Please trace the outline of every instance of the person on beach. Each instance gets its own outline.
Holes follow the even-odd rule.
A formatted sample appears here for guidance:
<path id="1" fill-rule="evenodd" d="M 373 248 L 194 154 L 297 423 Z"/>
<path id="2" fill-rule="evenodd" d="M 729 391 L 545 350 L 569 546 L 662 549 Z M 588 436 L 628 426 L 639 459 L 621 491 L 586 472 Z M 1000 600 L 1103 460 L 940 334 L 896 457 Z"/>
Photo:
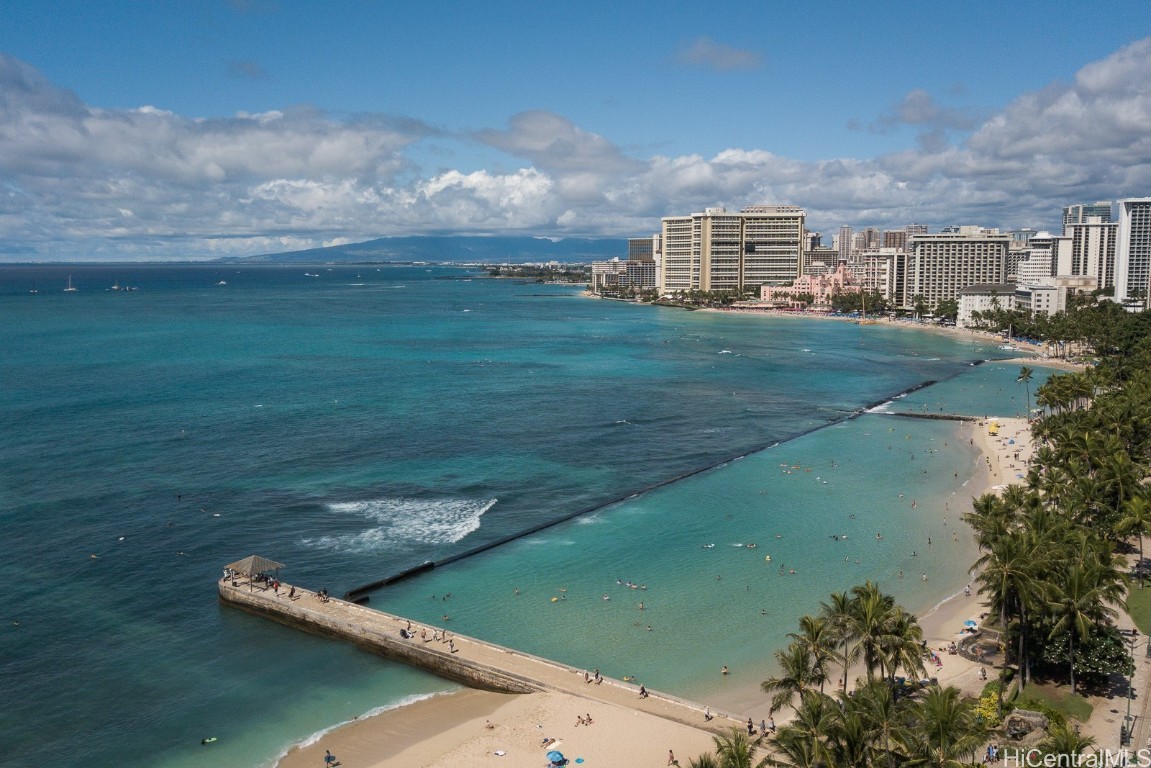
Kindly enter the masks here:
<path id="1" fill-rule="evenodd" d="M 723 665 L 721 671 L 721 675 L 726 676 L 729 674 L 729 670 L 727 665 Z"/>
<path id="2" fill-rule="evenodd" d="M 330 751 L 331 750 L 326 750 L 324 760 L 325 768 L 329 768 L 332 766 L 338 765 L 338 762 L 335 757 Z"/>
<path id="3" fill-rule="evenodd" d="M 589 712 L 586 716 L 585 721 L 585 725 L 591 726 L 590 725 L 594 722 Z"/>
<path id="4" fill-rule="evenodd" d="M 677 766 L 678 762 L 675 757 L 673 751 L 669 749 L 667 766 Z"/>
<path id="5" fill-rule="evenodd" d="M 747 724 L 748 737 L 755 735 L 755 731 L 754 724 L 751 718 L 749 717 Z"/>
<path id="6" fill-rule="evenodd" d="M 775 733 L 776 729 L 776 725 L 772 716 L 769 716 L 769 726 L 771 733 Z"/>
<path id="7" fill-rule="evenodd" d="M 713 718 L 712 714 L 710 712 L 710 707 L 705 707 L 704 717 L 706 722 L 710 722 Z"/>
<path id="8" fill-rule="evenodd" d="M 639 692 L 639 698 L 643 699 L 648 697 L 648 693 L 646 690 L 645 686 L 641 685 Z"/>

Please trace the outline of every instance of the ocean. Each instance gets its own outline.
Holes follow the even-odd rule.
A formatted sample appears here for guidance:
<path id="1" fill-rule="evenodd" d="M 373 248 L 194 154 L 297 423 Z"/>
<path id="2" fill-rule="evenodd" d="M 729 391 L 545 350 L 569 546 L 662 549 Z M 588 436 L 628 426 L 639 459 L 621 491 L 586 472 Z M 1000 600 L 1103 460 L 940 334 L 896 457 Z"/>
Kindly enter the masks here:
<path id="1" fill-rule="evenodd" d="M 369 605 L 469 634 L 698 700 L 723 699 L 721 664 L 745 683 L 771 674 L 771 653 L 829 593 L 872 578 L 911 608 L 929 607 L 961 587 L 976 553 L 958 523 L 976 467 L 974 451 L 955 422 L 901 418 L 894 413 L 927 411 L 1013 417 L 1027 408 L 1016 364 L 972 364 L 1017 354 L 980 341 L 897 327 L 696 312 L 587 299 L 574 287 L 488 279 L 476 269 L 417 265 L 263 266 L 211 265 L 0 266 L 0 520 L 0 571 L 8 592 L 0 619 L 5 696 L 0 708 L 0 765 L 36 762 L 60 766 L 270 765 L 289 747 L 352 717 L 456 688 L 424 673 L 218 605 L 214 583 L 224 565 L 254 553 L 285 563 L 282 580 L 336 594 L 430 560 L 438 562 L 512 536 L 513 540 L 371 594 Z M 516 534 L 565 517 L 569 520 L 517 539 Z M 1031 395 L 1047 374 L 1037 367 Z"/>

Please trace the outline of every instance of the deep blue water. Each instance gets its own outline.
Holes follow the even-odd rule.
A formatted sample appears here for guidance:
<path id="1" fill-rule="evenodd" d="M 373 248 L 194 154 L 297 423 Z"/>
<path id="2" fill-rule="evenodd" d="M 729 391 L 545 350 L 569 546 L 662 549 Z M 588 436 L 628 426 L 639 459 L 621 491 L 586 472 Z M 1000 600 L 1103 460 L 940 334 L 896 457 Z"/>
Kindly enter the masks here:
<path id="1" fill-rule="evenodd" d="M 273 267 L 201 266 L 0 267 L 0 573 L 8 590 L 0 624 L 5 695 L 0 706 L 0 764 L 38 762 L 61 766 L 261 764 L 320 729 L 381 706 L 452 687 L 428 675 L 218 606 L 214 581 L 223 565 L 254 552 L 287 564 L 283 579 L 337 593 L 427 560 L 437 560 L 814 430 L 926 380 L 944 380 L 890 407 L 1011 415 L 1020 408 L 1013 366 L 969 366 L 972 360 L 1009 354 L 984 345 L 900 328 L 697 313 L 586 299 L 575 288 L 489 280 L 463 269 L 419 266 Z M 896 570 L 921 570 L 924 539 L 952 543 L 926 499 L 962 502 L 974 461 L 955 424 L 869 414 L 807 435 L 373 594 L 371 604 L 431 621 L 448 609 L 429 595 L 452 591 L 452 628 L 693 696 L 710 696 L 719 662 L 764 675 L 772 647 L 829 592 L 875 577 L 908 602 L 926 605 L 946 595 L 970 564 L 966 541 L 933 558 L 932 579 L 895 580 Z M 617 577 L 649 583 L 641 620 L 631 595 L 615 592 Z M 670 628 L 695 620 L 717 629 L 706 648 Z M 803 564 L 794 578 L 777 574 L 778 564 Z M 198 743 L 207 734 L 220 738 L 209 752 Z M 872 528 L 887 532 L 879 549 Z"/>

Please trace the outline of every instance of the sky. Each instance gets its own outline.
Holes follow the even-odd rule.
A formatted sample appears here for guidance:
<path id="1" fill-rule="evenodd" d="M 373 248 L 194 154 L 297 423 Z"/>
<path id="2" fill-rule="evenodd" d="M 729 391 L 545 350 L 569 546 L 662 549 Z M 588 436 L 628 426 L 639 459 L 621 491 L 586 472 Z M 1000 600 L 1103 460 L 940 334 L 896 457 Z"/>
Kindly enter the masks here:
<path id="1" fill-rule="evenodd" d="M 6 0 L 0 18 L 0 261 L 153 261 L 251 255 L 355 242 L 391 235 L 435 234 L 638 237 L 659 232 L 661 216 L 688 214 L 714 205 L 799 204 L 827 243 L 839 226 L 897 228 L 909 223 L 1055 229 L 1065 204 L 1151 196 L 1151 2 L 1032 0 L 998 4 L 959 0 L 666 3 L 429 2 L 274 0 Z"/>

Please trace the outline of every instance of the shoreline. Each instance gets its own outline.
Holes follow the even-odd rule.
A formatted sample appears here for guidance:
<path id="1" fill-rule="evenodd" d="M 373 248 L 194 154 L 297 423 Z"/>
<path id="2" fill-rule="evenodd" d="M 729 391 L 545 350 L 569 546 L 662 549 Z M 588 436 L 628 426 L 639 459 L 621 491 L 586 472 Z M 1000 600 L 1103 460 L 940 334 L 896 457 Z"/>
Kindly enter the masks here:
<path id="1" fill-rule="evenodd" d="M 408 768 L 413 765 L 443 768 L 468 760 L 499 758 L 500 766 L 536 768 L 546 751 L 541 745 L 545 736 L 559 739 L 551 748 L 560 748 L 573 762 L 576 756 L 609 765 L 663 759 L 670 748 L 681 761 L 713 748 L 712 731 L 674 722 L 624 706 L 591 701 L 577 695 L 552 691 L 529 694 L 499 694 L 468 689 L 439 694 L 328 729 L 288 749 L 276 763 L 277 768 L 304 768 L 321 765 L 325 749 L 332 751 L 344 765 L 374 768 Z M 927 671 L 943 685 L 957 685 L 966 695 L 977 696 L 984 684 L 978 664 L 946 650 L 960 637 L 966 620 L 979 620 L 987 608 L 974 589 L 966 596 L 963 584 L 955 584 L 953 593 L 931 606 L 915 610 L 927 647 L 937 652 L 942 665 Z M 1028 424 L 1024 419 L 992 417 L 966 424 L 978 453 L 969 492 L 972 498 L 997 490 L 1030 460 L 1031 448 Z M 767 699 L 755 681 L 734 688 L 708 702 L 717 711 L 734 712 L 758 722 L 772 716 Z M 595 725 L 579 726 L 575 719 L 592 709 Z M 863 674 L 858 664 L 847 673 L 850 681 Z M 991 435 L 986 425 L 993 421 L 999 424 L 998 435 Z M 788 719 L 788 712 L 776 712 L 778 723 Z"/>
<path id="2" fill-rule="evenodd" d="M 1047 344 L 1039 344 L 1017 339 L 1008 339 L 998 334 L 978 329 L 936 325 L 912 320 L 877 317 L 868 319 L 868 323 L 890 327 L 938 334 L 965 340 L 977 340 L 998 345 L 1007 343 L 1017 352 L 1031 353 L 1036 357 L 1016 356 L 1005 359 L 988 360 L 989 362 L 1030 364 L 1070 371 L 1081 371 L 1087 369 L 1088 364 L 1051 356 Z M 854 324 L 858 324 L 860 319 L 844 316 L 836 316 L 825 313 L 770 309 L 716 308 L 693 308 L 698 312 L 779 318 L 820 320 Z"/>

